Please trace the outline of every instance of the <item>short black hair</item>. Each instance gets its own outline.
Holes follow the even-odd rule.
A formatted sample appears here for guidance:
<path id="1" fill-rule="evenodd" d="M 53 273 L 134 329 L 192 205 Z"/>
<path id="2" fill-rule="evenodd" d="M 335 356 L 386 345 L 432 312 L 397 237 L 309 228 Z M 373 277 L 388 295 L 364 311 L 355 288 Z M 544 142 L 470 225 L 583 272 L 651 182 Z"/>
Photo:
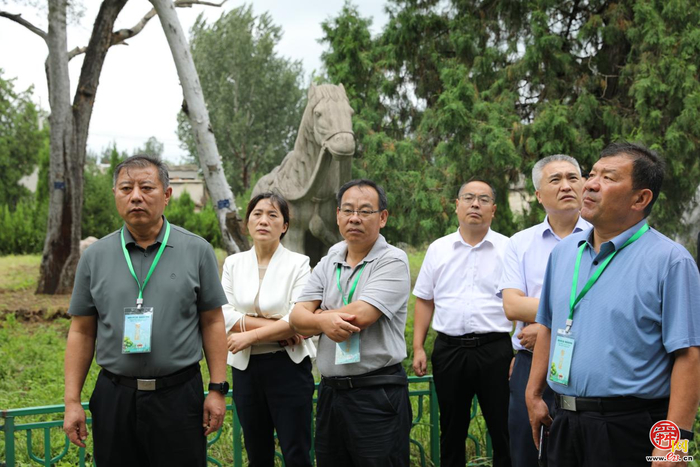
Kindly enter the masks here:
<path id="1" fill-rule="evenodd" d="M 341 207 L 342 197 L 347 190 L 353 187 L 371 187 L 378 193 L 379 203 L 379 210 L 382 211 L 387 209 L 388 203 L 384 189 L 373 181 L 368 179 L 354 179 L 341 186 L 337 194 L 337 204 L 339 208 Z"/>
<path id="2" fill-rule="evenodd" d="M 158 158 L 154 156 L 142 154 L 129 157 L 116 166 L 113 175 L 113 187 L 116 187 L 116 184 L 120 171 L 125 168 L 127 169 L 131 167 L 144 168 L 150 166 L 155 166 L 158 172 L 158 177 L 165 191 L 169 186 L 169 170 L 166 164 Z"/>
<path id="3" fill-rule="evenodd" d="M 654 151 L 647 148 L 637 143 L 633 143 L 625 141 L 621 141 L 609 144 L 600 154 L 600 158 L 627 155 L 633 159 L 633 170 L 632 174 L 633 184 L 633 189 L 650 189 L 652 192 L 652 200 L 646 207 L 644 211 L 644 218 L 649 215 L 660 193 L 664 178 L 666 165 L 664 159 Z"/>
<path id="4" fill-rule="evenodd" d="M 487 184 L 490 188 L 492 192 L 494 204 L 495 204 L 497 197 L 497 192 L 493 184 L 486 180 L 481 178 L 476 177 L 472 177 L 460 186 L 457 197 L 458 195 L 458 198 L 463 188 L 468 184 L 472 182 L 479 182 Z"/>
<path id="5" fill-rule="evenodd" d="M 290 220 L 290 212 L 288 203 L 284 197 L 277 193 L 271 192 L 264 192 L 252 197 L 248 204 L 245 217 L 245 223 L 248 223 L 250 215 L 260 201 L 264 199 L 269 199 L 270 202 L 278 207 L 283 217 L 284 223 L 289 226 Z M 283 231 L 280 237 L 280 241 L 284 237 L 288 229 L 284 233 Z"/>

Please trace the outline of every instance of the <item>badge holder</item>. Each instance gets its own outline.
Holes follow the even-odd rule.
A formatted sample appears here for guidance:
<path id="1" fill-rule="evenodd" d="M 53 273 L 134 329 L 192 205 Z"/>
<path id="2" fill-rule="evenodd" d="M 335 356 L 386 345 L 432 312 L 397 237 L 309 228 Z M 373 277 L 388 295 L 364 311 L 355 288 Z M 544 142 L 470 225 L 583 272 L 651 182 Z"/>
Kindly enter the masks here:
<path id="1" fill-rule="evenodd" d="M 549 373 L 549 380 L 555 383 L 568 386 L 570 377 L 571 364 L 575 341 L 573 336 L 568 330 L 569 326 L 567 323 L 567 330 L 558 329 Z"/>
<path id="2" fill-rule="evenodd" d="M 336 343 L 335 364 L 340 365 L 360 362 L 360 333 L 353 333 L 346 341 L 342 342 Z"/>
<path id="3" fill-rule="evenodd" d="M 122 342 L 122 354 L 151 353 L 151 340 L 153 316 L 153 307 L 144 307 L 128 307 L 124 308 L 124 332 Z"/>

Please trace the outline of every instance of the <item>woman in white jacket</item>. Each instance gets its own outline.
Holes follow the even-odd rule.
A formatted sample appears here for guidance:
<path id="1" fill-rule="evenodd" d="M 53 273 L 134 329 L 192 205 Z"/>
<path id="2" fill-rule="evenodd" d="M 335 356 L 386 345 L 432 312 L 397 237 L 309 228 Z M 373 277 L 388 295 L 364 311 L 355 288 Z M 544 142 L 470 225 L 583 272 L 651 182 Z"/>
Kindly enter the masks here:
<path id="1" fill-rule="evenodd" d="M 232 366 L 233 398 L 242 428 L 249 465 L 271 467 L 274 463 L 274 442 L 273 431 L 276 430 L 286 466 L 310 466 L 312 401 L 314 382 L 311 372 L 311 358 L 315 358 L 315 349 L 312 343 L 294 332 L 288 324 L 288 315 L 310 275 L 309 257 L 287 250 L 280 242 L 289 227 L 289 210 L 287 202 L 279 195 L 267 192 L 256 196 L 249 203 L 246 214 L 246 223 L 255 246 L 248 251 L 229 256 L 224 263 L 222 281 L 229 303 L 223 307 L 225 317 L 229 352 L 227 362 Z"/>

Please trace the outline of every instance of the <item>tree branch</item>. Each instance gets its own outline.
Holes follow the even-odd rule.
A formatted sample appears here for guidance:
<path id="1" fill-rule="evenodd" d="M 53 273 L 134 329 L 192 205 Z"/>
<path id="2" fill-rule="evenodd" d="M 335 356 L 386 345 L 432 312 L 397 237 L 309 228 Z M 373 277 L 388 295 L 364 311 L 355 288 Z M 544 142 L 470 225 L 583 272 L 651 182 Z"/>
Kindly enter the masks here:
<path id="1" fill-rule="evenodd" d="M 221 7 L 228 0 L 222 0 L 219 4 L 216 3 L 196 0 L 176 0 L 174 3 L 175 7 L 191 7 L 194 5 L 201 5 L 208 6 Z"/>
<path id="2" fill-rule="evenodd" d="M 77 56 L 85 53 L 87 49 L 87 47 L 75 47 L 75 48 L 68 52 L 68 59 L 69 61 L 73 58 Z"/>
<path id="3" fill-rule="evenodd" d="M 0 17 L 4 17 L 9 19 L 25 27 L 39 36 L 46 42 L 48 36 L 46 32 L 35 26 L 28 21 L 22 18 L 20 14 L 12 14 L 5 11 L 0 11 Z"/>
<path id="4" fill-rule="evenodd" d="M 141 32 L 146 25 L 156 14 L 156 10 L 153 8 L 134 26 L 132 28 L 122 29 L 113 33 L 112 37 L 112 41 L 110 46 L 114 45 L 123 44 L 125 40 L 132 38 Z M 196 0 L 177 0 L 173 3 L 175 7 L 191 7 L 194 5 L 202 5 L 209 6 L 220 7 L 228 0 L 223 0 L 220 4 Z"/>

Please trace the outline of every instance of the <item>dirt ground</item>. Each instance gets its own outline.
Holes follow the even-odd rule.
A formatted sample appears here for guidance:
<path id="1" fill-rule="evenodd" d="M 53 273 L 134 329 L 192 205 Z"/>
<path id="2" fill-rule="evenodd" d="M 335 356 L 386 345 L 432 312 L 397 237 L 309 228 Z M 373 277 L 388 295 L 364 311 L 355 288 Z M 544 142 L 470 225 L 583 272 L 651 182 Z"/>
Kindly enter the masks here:
<path id="1" fill-rule="evenodd" d="M 33 322 L 44 320 L 51 320 L 61 317 L 68 317 L 67 312 L 70 300 L 70 295 L 38 295 L 34 293 L 36 288 L 39 272 L 40 256 L 6 256 L 0 258 L 0 317 L 10 313 L 15 315 L 18 320 Z"/>

